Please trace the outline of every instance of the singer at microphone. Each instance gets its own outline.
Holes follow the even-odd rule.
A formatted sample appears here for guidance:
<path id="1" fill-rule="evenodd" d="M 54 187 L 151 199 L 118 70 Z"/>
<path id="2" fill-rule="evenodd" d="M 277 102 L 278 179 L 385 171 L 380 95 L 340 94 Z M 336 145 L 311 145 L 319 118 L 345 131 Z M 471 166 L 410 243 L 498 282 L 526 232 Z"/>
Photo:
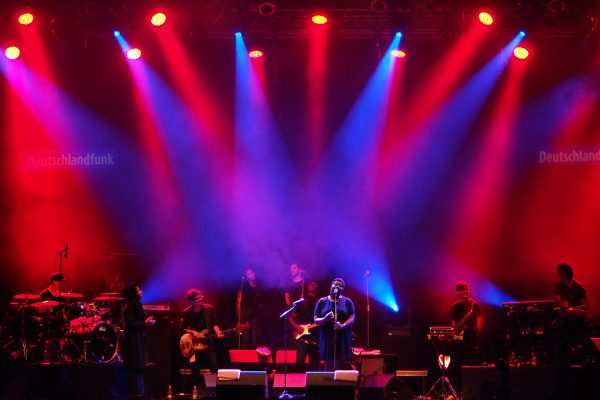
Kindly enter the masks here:
<path id="1" fill-rule="evenodd" d="M 264 302 L 263 291 L 253 268 L 248 267 L 241 278 L 236 305 L 236 310 L 240 325 L 248 325 L 248 330 L 240 332 L 239 341 L 240 348 L 244 349 L 257 348 L 260 329 L 260 317 Z"/>
<path id="2" fill-rule="evenodd" d="M 355 308 L 351 299 L 343 295 L 345 287 L 345 281 L 341 278 L 336 278 L 331 282 L 329 295 L 320 299 L 315 307 L 314 318 L 315 323 L 320 327 L 320 357 L 325 363 L 326 371 L 332 371 L 335 369 L 347 369 L 350 367 L 349 363 L 353 359 L 352 348 L 352 325 L 355 320 Z"/>

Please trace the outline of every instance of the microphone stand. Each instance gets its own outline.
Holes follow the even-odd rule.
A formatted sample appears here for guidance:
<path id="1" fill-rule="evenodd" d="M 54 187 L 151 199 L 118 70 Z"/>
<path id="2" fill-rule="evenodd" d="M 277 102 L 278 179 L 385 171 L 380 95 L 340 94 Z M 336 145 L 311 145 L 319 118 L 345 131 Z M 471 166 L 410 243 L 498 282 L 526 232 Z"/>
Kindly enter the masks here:
<path id="1" fill-rule="evenodd" d="M 241 325 L 241 309 L 243 297 L 243 284 L 245 279 L 246 278 L 242 277 L 240 282 L 239 301 L 239 306 L 237 318 L 237 326 L 240 327 Z M 243 333 L 241 330 L 238 333 L 238 349 L 241 349 L 241 337 Z"/>
<path id="2" fill-rule="evenodd" d="M 303 298 L 299 300 L 292 303 L 292 307 L 287 310 L 278 317 L 284 321 L 284 337 L 283 335 L 284 343 L 284 388 L 281 394 L 278 398 L 279 400 L 293 399 L 296 397 L 288 393 L 287 388 L 287 356 L 288 338 L 287 334 L 288 326 L 288 322 L 287 318 L 304 300 Z"/>
<path id="3" fill-rule="evenodd" d="M 370 305 L 369 286 L 369 272 L 368 270 L 366 274 L 365 272 L 366 292 L 366 300 L 367 322 L 367 350 L 370 350 L 370 315 L 371 309 Z"/>
<path id="4" fill-rule="evenodd" d="M 337 334 L 338 332 L 336 328 L 335 330 L 335 323 L 338 322 L 338 311 L 337 311 L 339 299 L 339 292 L 336 297 L 336 295 L 334 295 L 334 330 L 333 351 L 333 371 L 334 373 L 336 369 L 337 353 Z"/>
<path id="5" fill-rule="evenodd" d="M 68 257 L 68 241 L 67 241 L 64 248 L 58 251 L 59 261 L 59 270 L 60 278 L 58 288 L 58 297 L 59 301 L 61 301 L 62 289 L 62 284 L 63 276 L 62 272 L 63 266 L 63 255 L 65 259 L 66 258 Z"/>

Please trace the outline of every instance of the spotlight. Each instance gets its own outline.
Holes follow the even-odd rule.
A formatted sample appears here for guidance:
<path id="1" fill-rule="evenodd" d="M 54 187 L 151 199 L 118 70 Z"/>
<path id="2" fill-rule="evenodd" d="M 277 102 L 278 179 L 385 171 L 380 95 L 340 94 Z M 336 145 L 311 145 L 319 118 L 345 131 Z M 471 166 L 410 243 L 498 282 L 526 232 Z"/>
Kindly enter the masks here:
<path id="1" fill-rule="evenodd" d="M 382 13 L 388 10 L 388 5 L 382 0 L 372 0 L 370 3 L 370 9 L 377 13 Z"/>
<path id="2" fill-rule="evenodd" d="M 12 60 L 17 59 L 20 55 L 20 50 L 19 48 L 15 46 L 10 46 L 12 47 L 8 47 L 5 51 L 5 55 L 8 59 Z"/>
<path id="3" fill-rule="evenodd" d="M 132 60 L 136 60 L 140 58 L 141 56 L 141 50 L 137 48 L 133 48 L 129 50 L 128 50 L 126 54 L 128 59 Z"/>
<path id="4" fill-rule="evenodd" d="M 262 2 L 258 7 L 258 13 L 262 16 L 268 17 L 274 15 L 277 9 L 276 5 L 270 2 Z"/>
<path id="5" fill-rule="evenodd" d="M 406 53 L 402 50 L 392 50 L 390 53 L 392 57 L 397 58 L 404 58 L 406 57 Z"/>
<path id="6" fill-rule="evenodd" d="M 116 30 L 113 32 L 113 34 L 115 37 L 119 37 L 121 35 L 120 31 Z"/>
<path id="7" fill-rule="evenodd" d="M 493 16 L 488 12 L 482 11 L 484 12 L 480 12 L 478 16 L 480 22 L 484 25 L 489 26 L 493 24 L 494 20 L 493 21 Z"/>
<path id="8" fill-rule="evenodd" d="M 22 25 L 28 25 L 32 23 L 34 19 L 34 16 L 30 13 L 23 13 L 18 16 L 18 22 Z"/>
<path id="9" fill-rule="evenodd" d="M 263 57 L 264 53 L 260 50 L 253 50 L 249 52 L 249 57 L 255 59 Z"/>
<path id="10" fill-rule="evenodd" d="M 167 18 L 165 14 L 161 12 L 157 13 L 156 13 L 152 16 L 150 21 L 152 25 L 156 26 L 157 27 L 161 26 L 165 23 Z"/>
<path id="11" fill-rule="evenodd" d="M 558 15 L 558 14 L 562 14 L 567 12 L 568 10 L 567 4 L 562 0 L 550 0 L 547 6 L 550 12 L 551 12 Z"/>
<path id="12" fill-rule="evenodd" d="M 516 58 L 522 60 L 526 59 L 529 55 L 529 51 L 526 48 L 522 47 L 518 47 L 514 49 L 513 53 Z"/>
<path id="13" fill-rule="evenodd" d="M 327 17 L 325 15 L 319 14 L 314 14 L 311 19 L 313 23 L 319 25 L 323 25 L 327 23 L 328 21 Z"/>

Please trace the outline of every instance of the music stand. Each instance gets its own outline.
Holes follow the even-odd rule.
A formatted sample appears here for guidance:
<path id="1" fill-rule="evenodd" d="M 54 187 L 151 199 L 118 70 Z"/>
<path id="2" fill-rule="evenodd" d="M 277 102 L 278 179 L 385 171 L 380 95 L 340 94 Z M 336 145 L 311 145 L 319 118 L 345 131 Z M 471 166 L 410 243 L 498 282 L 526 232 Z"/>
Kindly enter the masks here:
<path id="1" fill-rule="evenodd" d="M 278 317 L 284 321 L 284 333 L 283 337 L 284 341 L 284 386 L 283 390 L 278 399 L 284 400 L 295 399 L 294 395 L 288 393 L 287 388 L 287 362 L 288 338 L 287 334 L 288 326 L 288 316 L 305 300 L 302 298 L 292 303 L 292 307 L 287 310 Z"/>

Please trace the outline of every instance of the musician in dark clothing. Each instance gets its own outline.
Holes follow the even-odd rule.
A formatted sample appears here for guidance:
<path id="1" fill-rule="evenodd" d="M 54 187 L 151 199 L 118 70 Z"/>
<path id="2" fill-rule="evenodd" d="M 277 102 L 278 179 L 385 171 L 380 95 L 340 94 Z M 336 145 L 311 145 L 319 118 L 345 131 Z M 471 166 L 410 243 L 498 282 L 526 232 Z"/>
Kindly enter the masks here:
<path id="1" fill-rule="evenodd" d="M 296 349 L 296 365 L 299 370 L 306 370 L 305 360 L 308 355 L 309 361 L 309 371 L 319 371 L 319 340 L 315 331 L 317 326 L 314 323 L 314 312 L 318 299 L 318 286 L 316 282 L 311 282 L 306 285 L 305 299 L 288 318 L 294 332 L 295 345 Z"/>
<path id="2" fill-rule="evenodd" d="M 223 335 L 217 321 L 214 309 L 210 304 L 203 303 L 203 295 L 200 290 L 192 288 L 186 292 L 186 297 L 190 304 L 182 313 L 181 324 L 184 333 L 190 334 L 196 339 L 201 339 L 214 335 L 221 339 Z M 204 376 L 200 374 L 200 369 L 210 369 L 211 372 L 216 372 L 218 367 L 216 354 L 215 350 L 210 341 L 200 341 L 206 346 L 204 349 L 194 351 L 190 356 L 190 367 L 192 371 L 192 379 L 199 390 L 205 391 L 206 387 Z"/>
<path id="3" fill-rule="evenodd" d="M 291 279 L 285 291 L 285 302 L 288 307 L 295 301 L 299 299 L 304 297 L 304 284 L 305 282 L 304 277 L 305 271 L 297 264 L 292 264 L 290 267 L 290 273 Z"/>
<path id="4" fill-rule="evenodd" d="M 320 299 L 315 307 L 314 316 L 314 322 L 320 327 L 319 331 L 320 339 L 320 357 L 325 363 L 325 367 L 327 371 L 332 371 L 335 369 L 348 369 L 353 358 L 352 349 L 352 325 L 355 320 L 355 308 L 351 299 L 342 295 L 345 288 L 345 281 L 340 278 L 336 278 L 331 282 L 329 295 Z"/>
<path id="5" fill-rule="evenodd" d="M 50 277 L 51 284 L 45 289 L 41 292 L 39 296 L 41 301 L 51 300 L 54 301 L 59 301 L 60 287 L 61 283 L 64 278 L 63 274 L 59 273 L 55 273 Z"/>
<path id="6" fill-rule="evenodd" d="M 135 284 L 124 288 L 123 292 L 125 303 L 123 311 L 124 331 L 123 353 L 124 365 L 128 373 L 129 391 L 129 396 L 140 397 L 145 396 L 144 379 L 144 370 L 146 361 L 145 356 L 146 329 L 150 326 L 154 326 L 155 321 L 152 316 L 146 317 L 141 302 L 143 294 L 139 286 Z"/>
<path id="7" fill-rule="evenodd" d="M 557 264 L 557 273 L 560 279 L 560 280 L 556 285 L 556 306 L 564 308 L 572 308 L 584 310 L 588 308 L 586 291 L 582 284 L 573 278 L 574 275 L 573 268 L 569 265 L 565 263 Z"/>
<path id="8" fill-rule="evenodd" d="M 256 279 L 256 274 L 252 268 L 247 268 L 244 275 L 244 279 L 242 280 L 241 289 L 238 293 L 236 307 L 240 324 L 248 324 L 249 328 L 248 332 L 241 332 L 240 344 L 242 349 L 256 348 L 260 332 L 260 318 L 262 314 L 263 302 L 262 297 L 262 291 Z"/>
<path id="9" fill-rule="evenodd" d="M 557 265 L 557 274 L 560 280 L 556 285 L 556 297 L 555 301 L 556 311 L 555 318 L 547 336 L 552 343 L 552 353 L 555 361 L 561 364 L 567 364 L 572 362 L 576 362 L 577 355 L 573 350 L 577 348 L 582 348 L 590 341 L 588 332 L 585 327 L 585 311 L 588 307 L 586 291 L 582 284 L 577 281 L 573 278 L 574 274 L 572 267 L 564 262 Z"/>
<path id="10" fill-rule="evenodd" d="M 452 326 L 455 330 L 455 334 L 464 336 L 462 342 L 475 348 L 479 348 L 479 335 L 483 326 L 483 316 L 480 304 L 470 296 L 470 290 L 468 284 L 464 282 L 461 282 L 456 285 L 456 291 L 459 298 L 451 307 L 450 312 L 450 317 Z"/>

